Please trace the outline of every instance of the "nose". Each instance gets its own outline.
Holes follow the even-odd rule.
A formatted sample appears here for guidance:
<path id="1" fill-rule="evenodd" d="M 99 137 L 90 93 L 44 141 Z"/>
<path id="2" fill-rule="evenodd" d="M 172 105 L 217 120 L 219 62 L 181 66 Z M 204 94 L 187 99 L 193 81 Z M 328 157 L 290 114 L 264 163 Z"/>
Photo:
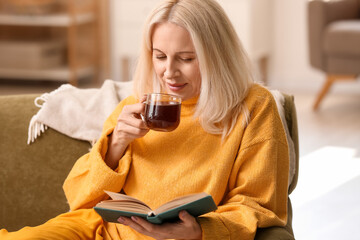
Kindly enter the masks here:
<path id="1" fill-rule="evenodd" d="M 177 68 L 176 64 L 173 60 L 169 59 L 166 64 L 165 68 L 164 77 L 168 79 L 172 78 L 178 75 L 179 72 Z"/>

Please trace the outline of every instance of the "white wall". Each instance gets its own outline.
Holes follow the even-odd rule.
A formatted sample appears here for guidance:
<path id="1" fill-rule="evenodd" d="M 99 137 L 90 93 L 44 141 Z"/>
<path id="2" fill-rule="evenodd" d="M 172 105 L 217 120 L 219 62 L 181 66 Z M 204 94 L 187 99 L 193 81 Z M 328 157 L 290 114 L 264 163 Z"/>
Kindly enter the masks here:
<path id="1" fill-rule="evenodd" d="M 286 89 L 291 89 L 313 91 L 318 91 L 324 80 L 324 75 L 320 72 L 314 69 L 309 64 L 308 55 L 307 24 L 307 0 L 275 0 L 274 11 L 274 36 L 272 50 L 272 57 L 270 62 L 269 77 L 270 85 L 275 88 Z"/>
<path id="2" fill-rule="evenodd" d="M 272 46 L 273 33 L 272 29 L 273 21 L 273 0 L 217 0 L 222 6 L 232 22 L 236 30 L 243 45 L 253 60 L 256 60 L 264 56 L 269 54 Z"/>
<path id="3" fill-rule="evenodd" d="M 112 26 L 111 25 L 112 35 L 112 79 L 119 81 L 123 81 L 122 76 L 122 66 L 121 62 L 123 58 L 129 58 L 131 63 L 131 68 L 135 64 L 134 60 L 138 54 L 141 39 L 142 27 L 148 14 L 158 0 L 110 0 L 110 10 Z"/>

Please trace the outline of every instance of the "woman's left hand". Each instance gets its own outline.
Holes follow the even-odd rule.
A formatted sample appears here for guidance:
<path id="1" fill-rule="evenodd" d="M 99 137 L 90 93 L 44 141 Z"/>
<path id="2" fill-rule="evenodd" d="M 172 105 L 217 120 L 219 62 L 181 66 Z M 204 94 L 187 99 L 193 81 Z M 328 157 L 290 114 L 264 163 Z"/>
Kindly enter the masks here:
<path id="1" fill-rule="evenodd" d="M 180 211 L 179 216 L 180 220 L 175 223 L 166 223 L 159 225 L 150 223 L 147 221 L 139 217 L 133 217 L 129 218 L 125 217 L 121 217 L 118 219 L 119 223 L 130 227 L 142 234 L 158 239 L 202 239 L 202 232 L 201 228 L 199 224 L 194 217 L 185 211 Z"/>

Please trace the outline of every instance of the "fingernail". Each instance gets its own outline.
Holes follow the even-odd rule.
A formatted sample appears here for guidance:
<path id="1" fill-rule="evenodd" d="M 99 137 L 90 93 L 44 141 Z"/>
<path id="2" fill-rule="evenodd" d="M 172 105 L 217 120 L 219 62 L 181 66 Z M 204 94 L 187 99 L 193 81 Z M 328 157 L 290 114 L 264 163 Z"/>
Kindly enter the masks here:
<path id="1" fill-rule="evenodd" d="M 131 219 L 136 222 L 138 221 L 138 217 L 134 216 L 132 216 Z"/>
<path id="2" fill-rule="evenodd" d="M 125 222 L 123 217 L 120 217 L 116 220 L 118 220 L 118 222 L 123 224 Z"/>
<path id="3" fill-rule="evenodd" d="M 180 212 L 181 216 L 181 217 L 185 217 L 187 212 L 184 210 L 183 210 Z"/>

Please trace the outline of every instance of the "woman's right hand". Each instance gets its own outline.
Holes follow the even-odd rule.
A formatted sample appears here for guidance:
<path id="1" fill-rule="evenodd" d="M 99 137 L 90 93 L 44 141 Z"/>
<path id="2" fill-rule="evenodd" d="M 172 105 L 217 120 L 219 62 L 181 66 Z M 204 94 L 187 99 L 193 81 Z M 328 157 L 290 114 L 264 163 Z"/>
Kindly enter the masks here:
<path id="1" fill-rule="evenodd" d="M 138 103 L 124 106 L 121 112 L 118 117 L 116 126 L 113 132 L 109 137 L 108 150 L 105 159 L 106 164 L 111 168 L 114 169 L 117 167 L 119 159 L 121 158 L 125 151 L 128 145 L 135 139 L 140 138 L 144 136 L 148 133 L 149 129 L 141 118 L 140 114 L 144 114 L 145 108 L 145 104 L 143 103 L 145 100 L 145 95 Z"/>

